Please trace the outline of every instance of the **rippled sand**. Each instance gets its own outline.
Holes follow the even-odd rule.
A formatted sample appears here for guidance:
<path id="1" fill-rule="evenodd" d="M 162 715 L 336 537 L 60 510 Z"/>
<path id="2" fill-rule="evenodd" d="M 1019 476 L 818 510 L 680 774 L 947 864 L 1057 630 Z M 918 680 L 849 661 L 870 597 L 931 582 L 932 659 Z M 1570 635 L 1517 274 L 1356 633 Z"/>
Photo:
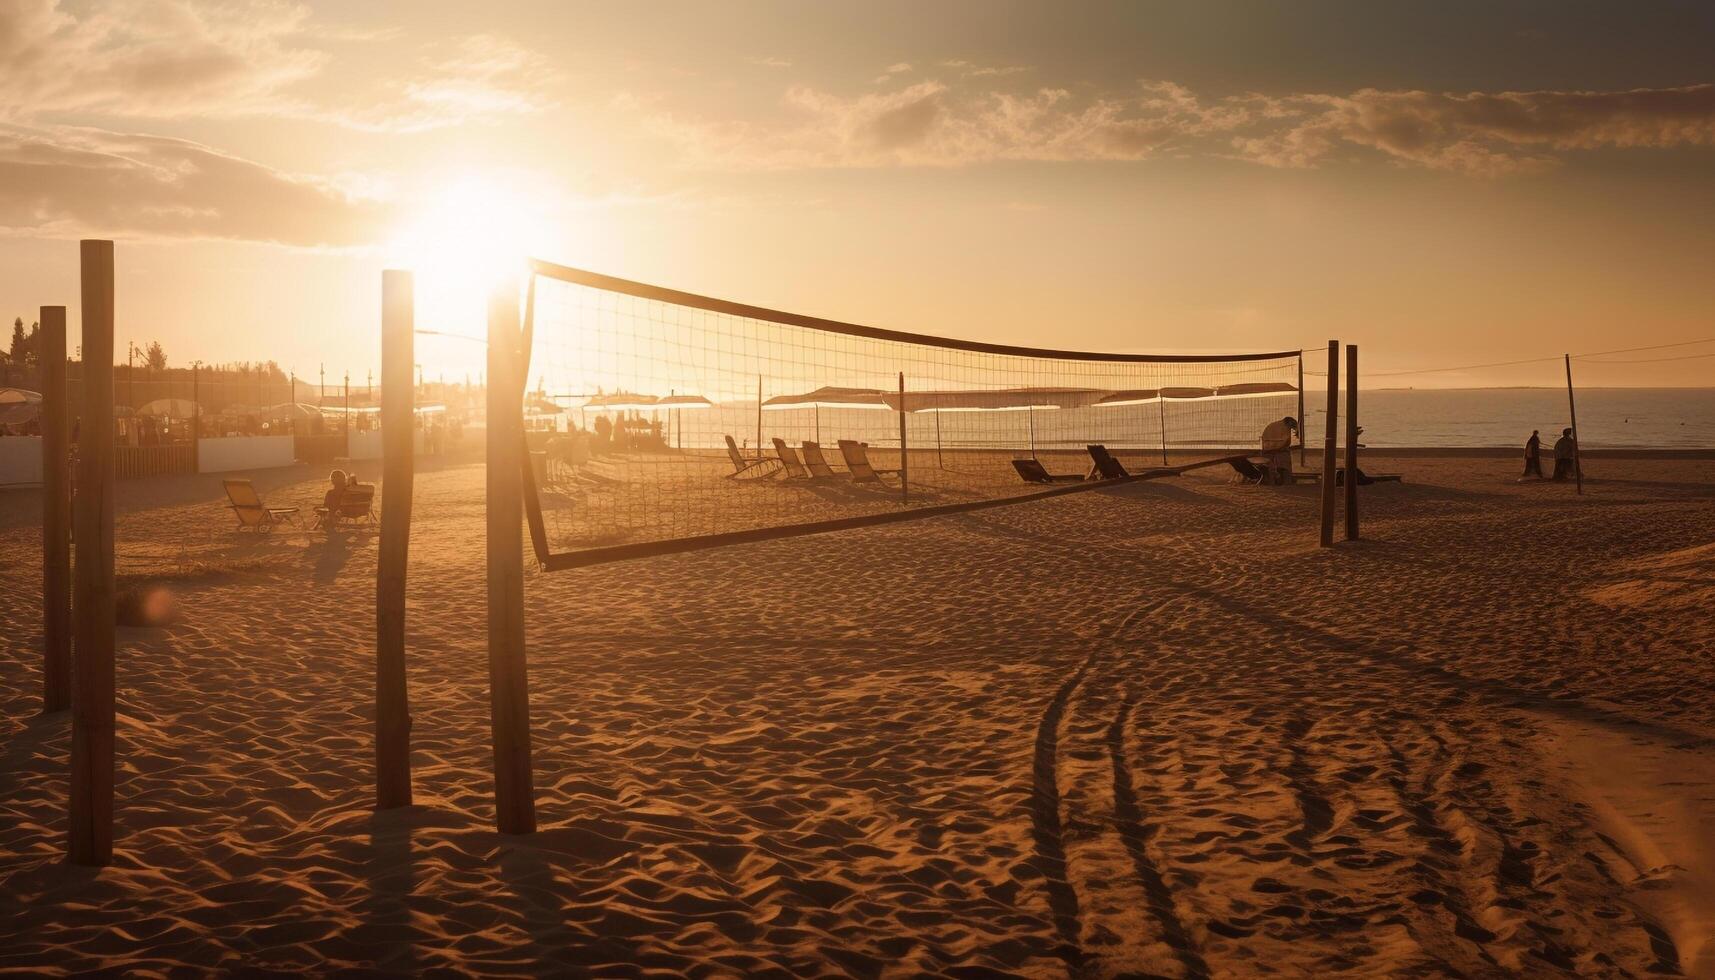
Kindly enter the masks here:
<path id="1" fill-rule="evenodd" d="M 1429 975 L 1715 973 L 1715 632 L 1707 614 L 1715 586 L 1715 463 L 1595 460 L 1585 499 L 1564 486 L 1515 484 L 1507 459 L 1372 459 L 1365 468 L 1406 473 L 1406 484 L 1365 488 L 1366 542 L 1315 548 L 1316 490 L 1242 488 L 1213 473 L 893 526 L 526 578 L 540 834 L 508 839 L 491 831 L 480 465 L 432 468 L 418 474 L 408 622 L 417 807 L 378 815 L 370 811 L 374 535 L 233 538 L 212 477 L 121 484 L 120 572 L 174 586 L 183 619 L 163 630 L 121 629 L 117 859 L 99 873 L 63 864 L 68 717 L 39 715 L 39 497 L 22 491 L 0 497 L 0 971 L 224 969 L 737 974 Z M 271 502 L 313 503 L 314 475 L 295 469 L 257 476 Z"/>

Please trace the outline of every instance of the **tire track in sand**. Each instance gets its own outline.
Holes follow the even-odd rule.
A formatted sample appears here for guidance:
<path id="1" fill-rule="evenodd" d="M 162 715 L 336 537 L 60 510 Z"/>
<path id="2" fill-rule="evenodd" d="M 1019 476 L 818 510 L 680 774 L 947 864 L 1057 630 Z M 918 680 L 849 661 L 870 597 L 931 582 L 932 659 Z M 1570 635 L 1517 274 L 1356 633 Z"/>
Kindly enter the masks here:
<path id="1" fill-rule="evenodd" d="M 1166 941 L 1172 948 L 1191 978 L 1209 977 L 1209 968 L 1178 915 L 1171 887 L 1148 852 L 1148 842 L 1155 832 L 1153 827 L 1145 823 L 1125 749 L 1125 731 L 1136 710 L 1137 694 L 1129 690 L 1108 731 L 1107 736 L 1112 765 L 1115 820 L 1135 873 L 1143 885 L 1148 899 L 1148 910 L 1157 922 Z"/>
<path id="2" fill-rule="evenodd" d="M 1040 719 L 1035 740 L 1031 810 L 1035 864 L 1042 875 L 1059 943 L 1054 953 L 1069 965 L 1078 968 L 1086 959 L 1079 939 L 1082 929 L 1079 897 L 1068 878 L 1059 784 L 1059 752 L 1060 730 L 1069 701 L 1104 653 L 1142 619 L 1159 611 L 1177 597 L 1170 597 L 1134 609 L 1105 637 L 1098 640 L 1073 674 L 1056 691 Z"/>

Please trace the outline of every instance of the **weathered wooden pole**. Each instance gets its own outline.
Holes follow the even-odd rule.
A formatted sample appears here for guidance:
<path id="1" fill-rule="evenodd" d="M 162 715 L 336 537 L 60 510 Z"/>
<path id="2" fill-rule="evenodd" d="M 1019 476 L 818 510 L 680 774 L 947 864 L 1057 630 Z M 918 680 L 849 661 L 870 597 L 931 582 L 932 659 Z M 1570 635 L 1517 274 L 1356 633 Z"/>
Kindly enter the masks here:
<path id="1" fill-rule="evenodd" d="M 763 426 L 762 422 L 763 398 L 763 377 L 759 373 L 757 391 L 756 438 L 757 454 L 762 454 L 762 438 Z"/>
<path id="2" fill-rule="evenodd" d="M 1339 372 L 1339 341 L 1331 340 L 1328 345 L 1327 412 L 1322 471 L 1320 545 L 1327 548 L 1333 546 L 1333 529 L 1337 490 L 1335 485 L 1337 465 Z"/>
<path id="3" fill-rule="evenodd" d="M 1359 538 L 1358 481 L 1358 349 L 1356 345 L 1346 345 L 1346 432 L 1344 494 L 1345 516 L 1345 540 L 1355 540 Z"/>
<path id="4" fill-rule="evenodd" d="M 1157 391 L 1158 417 L 1161 439 L 1162 458 L 1163 466 L 1169 466 L 1167 438 L 1167 432 L 1165 426 L 1165 398 L 1161 397 L 1162 393 Z"/>
<path id="5" fill-rule="evenodd" d="M 376 739 L 375 748 L 377 808 L 383 810 L 411 805 L 410 717 L 405 666 L 405 599 L 414 472 L 413 445 L 413 401 L 410 382 L 414 351 L 414 284 L 410 271 L 386 270 L 382 274 L 382 399 L 383 481 L 377 580 Z"/>
<path id="6" fill-rule="evenodd" d="M 1570 421 L 1572 431 L 1574 468 L 1577 494 L 1582 495 L 1582 482 L 1581 459 L 1577 429 L 1574 393 L 1569 353 L 1565 358 Z"/>
<path id="7" fill-rule="evenodd" d="M 1307 445 L 1305 423 L 1305 405 L 1303 351 L 1299 350 L 1297 361 L 1297 378 L 1298 396 L 1297 429 L 1300 443 L 1299 450 L 1300 459 L 1299 463 L 1301 468 L 1307 467 Z"/>
<path id="8" fill-rule="evenodd" d="M 82 359 L 84 399 L 79 430 L 79 467 L 75 505 L 75 543 L 73 699 L 71 754 L 69 855 L 75 865 L 104 866 L 111 862 L 113 828 L 115 693 L 114 463 L 114 412 L 113 357 L 115 296 L 113 242 L 102 240 L 81 241 Z"/>
<path id="9" fill-rule="evenodd" d="M 901 450 L 900 469 L 901 492 L 902 500 L 909 500 L 908 476 L 907 418 L 905 400 L 905 382 L 903 371 L 898 374 L 898 390 L 900 398 L 899 423 L 899 430 Z"/>
<path id="10" fill-rule="evenodd" d="M 43 371 L 41 424 L 43 460 L 43 482 L 44 712 L 58 712 L 72 706 L 71 494 L 70 489 L 69 415 L 66 355 L 66 308 L 62 306 L 40 307 L 39 360 Z"/>
<path id="11" fill-rule="evenodd" d="M 535 831 L 528 689 L 523 612 L 522 475 L 524 440 L 522 417 L 523 382 L 520 322 L 516 287 L 508 285 L 495 290 L 489 299 L 486 477 L 487 505 L 488 643 L 497 828 L 503 833 L 521 834 Z"/>

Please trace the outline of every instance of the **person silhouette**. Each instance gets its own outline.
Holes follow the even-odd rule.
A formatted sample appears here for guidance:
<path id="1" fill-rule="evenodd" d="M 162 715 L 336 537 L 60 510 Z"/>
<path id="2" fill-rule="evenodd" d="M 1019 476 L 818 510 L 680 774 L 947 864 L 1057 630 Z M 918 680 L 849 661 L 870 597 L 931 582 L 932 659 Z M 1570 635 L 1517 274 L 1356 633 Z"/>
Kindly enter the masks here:
<path id="1" fill-rule="evenodd" d="M 1521 482 L 1526 478 L 1533 477 L 1539 480 L 1545 478 L 1541 466 L 1541 451 L 1539 431 L 1534 429 L 1525 446 L 1523 475 L 1519 478 Z"/>
<path id="2" fill-rule="evenodd" d="M 1552 479 L 1558 482 L 1563 482 L 1574 474 L 1576 465 L 1575 456 L 1575 443 L 1573 437 L 1572 428 L 1564 428 L 1561 438 L 1557 440 L 1554 446 L 1555 466 Z"/>

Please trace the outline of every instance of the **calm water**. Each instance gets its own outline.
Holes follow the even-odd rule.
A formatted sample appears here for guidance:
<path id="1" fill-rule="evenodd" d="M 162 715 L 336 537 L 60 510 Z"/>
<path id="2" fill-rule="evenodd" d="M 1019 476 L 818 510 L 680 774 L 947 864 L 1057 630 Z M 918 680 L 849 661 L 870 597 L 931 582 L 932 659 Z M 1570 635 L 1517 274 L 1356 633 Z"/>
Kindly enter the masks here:
<path id="1" fill-rule="evenodd" d="M 1461 390 L 1385 390 L 1361 392 L 1359 417 L 1364 428 L 1363 443 L 1373 446 L 1522 446 L 1532 429 L 1541 430 L 1546 449 L 1569 422 L 1566 391 L 1550 389 L 1465 389 Z M 1677 389 L 1592 389 L 1576 391 L 1580 444 L 1586 447 L 1715 448 L 1715 388 Z M 1307 393 L 1307 427 L 1312 445 L 1321 443 L 1325 395 L 1320 392 Z"/>

